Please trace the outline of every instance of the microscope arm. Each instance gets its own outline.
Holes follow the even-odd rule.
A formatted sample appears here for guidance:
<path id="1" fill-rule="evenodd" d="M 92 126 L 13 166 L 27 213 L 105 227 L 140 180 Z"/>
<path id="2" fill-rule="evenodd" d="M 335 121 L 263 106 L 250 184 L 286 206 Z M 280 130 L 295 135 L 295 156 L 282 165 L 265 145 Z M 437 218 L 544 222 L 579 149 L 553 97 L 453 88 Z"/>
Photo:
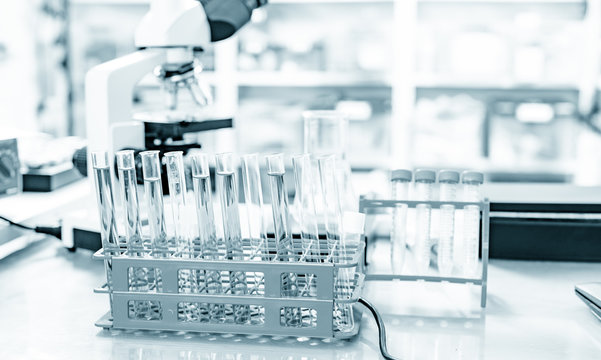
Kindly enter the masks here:
<path id="1" fill-rule="evenodd" d="M 143 76 L 151 72 L 155 66 L 163 63 L 166 57 L 164 49 L 148 49 L 138 51 L 101 64 L 93 68 L 87 73 L 85 85 L 86 107 L 86 130 L 89 143 L 88 149 L 92 151 L 113 149 L 120 144 L 113 144 L 108 130 L 114 124 L 132 121 L 132 95 L 135 86 Z M 143 127 L 140 127 L 140 134 L 131 134 L 133 140 L 140 143 L 130 143 L 130 145 L 142 148 L 144 144 L 144 138 Z"/>

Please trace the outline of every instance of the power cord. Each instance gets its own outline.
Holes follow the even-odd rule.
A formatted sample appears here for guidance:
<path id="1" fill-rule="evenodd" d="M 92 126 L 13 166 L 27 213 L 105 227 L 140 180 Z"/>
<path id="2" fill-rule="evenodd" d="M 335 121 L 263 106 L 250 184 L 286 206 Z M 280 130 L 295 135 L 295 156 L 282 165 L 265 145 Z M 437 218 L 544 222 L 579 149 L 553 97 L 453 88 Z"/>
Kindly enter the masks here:
<path id="1" fill-rule="evenodd" d="M 379 336 L 379 344 L 380 352 L 383 358 L 387 360 L 400 360 L 392 356 L 388 353 L 387 347 L 387 343 L 385 326 L 383 320 L 381 316 L 375 307 L 369 302 L 363 298 L 359 298 L 358 302 L 370 311 L 376 322 L 378 328 Z"/>
<path id="2" fill-rule="evenodd" d="M 12 225 L 22 229 L 33 231 L 39 233 L 50 235 L 60 240 L 62 235 L 61 234 L 61 226 L 50 227 L 46 226 L 37 226 L 33 227 L 18 223 L 11 220 L 3 216 L 0 216 L 0 219 L 5 221 Z"/>

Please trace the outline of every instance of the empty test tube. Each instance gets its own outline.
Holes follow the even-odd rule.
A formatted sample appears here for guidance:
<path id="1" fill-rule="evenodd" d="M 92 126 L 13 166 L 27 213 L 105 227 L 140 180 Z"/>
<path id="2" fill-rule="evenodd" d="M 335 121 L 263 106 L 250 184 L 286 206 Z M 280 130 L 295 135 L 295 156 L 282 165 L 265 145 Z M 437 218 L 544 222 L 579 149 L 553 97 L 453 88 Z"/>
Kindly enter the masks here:
<path id="1" fill-rule="evenodd" d="M 318 158 L 318 163 L 320 180 L 322 191 L 322 197 L 324 201 L 324 207 L 326 234 L 329 254 L 328 255 L 328 261 L 338 263 L 342 261 L 346 253 L 346 243 L 342 239 L 342 215 L 339 190 L 336 178 L 336 157 L 332 155 Z M 349 325 L 353 323 L 353 310 L 351 305 L 335 303 L 334 316 L 334 324 L 336 328 L 342 331 L 348 331 Z M 343 289 L 347 288 L 348 283 L 350 280 L 350 275 L 347 269 L 341 268 L 338 272 L 336 282 L 336 286 Z"/>
<path id="2" fill-rule="evenodd" d="M 477 273 L 479 259 L 480 221 L 480 207 L 477 205 L 468 205 L 464 207 L 464 225 L 463 248 L 463 253 L 459 260 L 462 266 L 465 276 L 473 276 Z M 462 174 L 462 180 L 464 191 L 464 201 L 469 202 L 479 202 L 482 200 L 481 187 L 484 177 L 482 173 L 473 171 L 467 171 Z"/>
<path id="3" fill-rule="evenodd" d="M 200 257 L 206 260 L 219 260 L 219 251 L 218 240 L 215 228 L 211 184 L 208 157 L 205 153 L 197 154 L 192 157 L 192 175 L 197 218 L 199 241 L 201 255 Z M 224 307 L 223 304 L 214 304 L 210 305 L 201 305 L 199 309 L 201 322 L 208 321 L 211 323 L 222 323 L 225 319 Z M 204 292 L 208 294 L 220 294 L 223 292 L 222 285 L 221 272 L 216 270 L 206 272 L 204 279 Z"/>
<path id="4" fill-rule="evenodd" d="M 396 204 L 392 211 L 391 242 L 391 267 L 394 274 L 401 274 L 404 265 L 407 242 L 407 222 L 408 204 Z M 412 172 L 408 170 L 400 169 L 392 171 L 391 175 L 392 189 L 392 200 L 409 200 L 408 196 L 409 192 L 409 186 L 412 179 Z"/>
<path id="5" fill-rule="evenodd" d="M 141 222 L 137 192 L 137 185 L 134 152 L 133 150 L 125 150 L 115 153 L 116 157 L 119 176 L 119 180 L 121 187 L 121 192 L 122 204 L 125 214 L 125 237 L 129 255 L 132 256 L 139 256 L 144 255 L 144 252 L 150 249 L 145 249 L 142 237 Z"/>
<path id="6" fill-rule="evenodd" d="M 314 181 L 313 168 L 309 153 L 292 157 L 293 163 L 295 183 L 296 199 L 300 202 L 299 207 L 299 219 L 301 236 L 303 247 L 303 254 L 300 261 L 314 261 L 319 254 L 318 241 L 318 228 L 316 215 Z"/>
<path id="7" fill-rule="evenodd" d="M 357 212 L 352 212 L 346 211 L 343 216 L 343 231 L 341 243 L 345 245 L 341 248 L 346 250 L 341 254 L 339 263 L 344 264 L 350 262 L 351 253 L 346 251 L 351 244 L 359 245 L 361 241 L 361 236 L 364 232 L 365 214 Z M 339 268 L 339 282 L 340 294 L 342 299 L 350 299 L 354 288 L 354 268 L 343 268 Z M 338 324 L 338 329 L 343 332 L 351 332 L 354 328 L 354 318 L 352 305 L 348 304 L 342 304 L 338 307 L 341 314 Z"/>
<path id="8" fill-rule="evenodd" d="M 189 224 L 187 219 L 186 202 L 186 193 L 187 193 L 183 160 L 183 153 L 179 151 L 165 153 L 164 157 L 166 165 L 172 216 L 173 220 L 173 228 L 177 249 L 181 257 L 192 257 L 192 247 Z"/>
<path id="9" fill-rule="evenodd" d="M 190 232 L 190 223 L 186 209 L 186 195 L 187 191 L 186 187 L 185 172 L 183 161 L 183 152 L 179 151 L 167 152 L 164 156 L 167 173 L 173 225 L 173 232 L 177 249 L 177 256 L 184 258 L 189 258 L 194 257 L 192 250 L 192 238 Z M 184 268 L 178 270 L 178 293 L 194 293 L 198 292 L 199 285 L 202 286 L 202 279 L 199 283 L 198 271 Z M 188 303 L 178 308 L 178 318 L 182 321 L 198 321 L 200 313 L 194 303 Z"/>
<path id="10" fill-rule="evenodd" d="M 105 152 L 92 152 L 91 156 L 94 172 L 95 185 L 101 225 L 101 240 L 104 251 L 112 255 L 117 255 L 121 252 L 116 224 L 114 208 L 114 200 L 110 168 L 110 164 L 108 160 L 108 154 Z"/>
<path id="11" fill-rule="evenodd" d="M 100 232 L 102 245 L 105 256 L 105 268 L 107 279 L 107 285 L 110 296 L 111 315 L 112 313 L 112 262 L 111 257 L 120 255 L 121 252 L 115 220 L 114 205 L 114 200 L 112 186 L 112 182 L 107 152 L 92 152 L 91 156 L 95 182 L 97 200 L 101 227 Z"/>
<path id="12" fill-rule="evenodd" d="M 267 155 L 267 164 L 272 202 L 272 210 L 277 253 L 277 259 L 281 261 L 287 261 L 291 262 L 296 261 L 295 252 L 293 246 L 291 230 L 289 224 L 289 218 L 288 195 L 284 180 L 285 168 L 282 154 Z M 294 297 L 298 296 L 298 288 L 295 274 L 291 273 L 286 273 L 282 275 L 282 287 L 281 292 L 282 296 L 287 296 Z M 300 308 L 292 307 L 287 307 L 285 311 L 285 318 L 286 326 L 294 327 L 302 325 L 302 316 Z"/>
<path id="13" fill-rule="evenodd" d="M 129 256 L 136 257 L 141 257 L 148 253 L 150 249 L 145 247 L 142 238 L 141 223 L 137 193 L 137 185 L 135 165 L 134 151 L 130 150 L 124 150 L 116 153 L 117 166 L 119 175 L 119 180 L 121 187 L 121 194 L 122 204 L 125 215 L 125 237 Z M 129 288 L 131 291 L 146 292 L 150 290 L 149 283 L 154 281 L 154 270 L 143 267 L 129 267 L 128 273 L 129 281 Z M 146 301 L 134 301 L 132 309 L 134 318 L 143 319 L 147 318 L 149 309 L 150 303 Z"/>
<path id="14" fill-rule="evenodd" d="M 226 258 L 230 260 L 244 260 L 238 203 L 238 186 L 236 174 L 236 168 L 234 164 L 233 154 L 229 153 L 217 154 L 217 190 L 219 194 L 222 214 L 224 237 L 226 248 Z M 243 295 L 248 294 L 246 275 L 244 271 L 232 271 L 229 275 L 231 293 L 234 295 Z M 234 305 L 234 321 L 238 324 L 246 324 L 250 319 L 249 305 Z"/>
<path id="15" fill-rule="evenodd" d="M 170 256 L 170 251 L 174 250 L 174 244 L 172 240 L 167 237 L 164 212 L 164 208 L 161 175 L 161 164 L 159 158 L 159 151 L 145 151 L 140 154 L 142 162 L 142 166 L 145 192 L 148 214 L 149 232 L 153 257 L 165 258 Z"/>
<path id="16" fill-rule="evenodd" d="M 414 245 L 415 251 L 415 257 L 416 269 L 418 274 L 427 274 L 430 263 L 430 258 L 431 242 L 430 235 L 431 213 L 431 205 L 427 203 L 421 203 L 416 205 L 416 237 Z M 415 181 L 415 193 L 417 201 L 432 201 L 432 197 L 433 185 L 436 179 L 436 175 L 434 171 L 421 169 L 415 171 L 414 177 Z"/>
<path id="17" fill-rule="evenodd" d="M 263 198 L 258 158 L 258 154 L 247 154 L 242 157 L 242 173 L 245 202 L 248 224 L 250 243 L 251 241 L 251 257 L 260 260 L 268 260 L 268 246 L 265 222 L 263 216 Z"/>
<path id="18" fill-rule="evenodd" d="M 440 208 L 440 232 L 438 246 L 438 252 L 437 263 L 439 272 L 444 276 L 448 276 L 452 273 L 453 269 L 454 231 L 455 233 L 455 206 L 451 204 L 442 204 Z M 457 199 L 457 189 L 460 177 L 458 172 L 450 170 L 443 170 L 439 172 L 439 182 L 440 186 L 439 190 L 440 202 L 455 202 Z"/>

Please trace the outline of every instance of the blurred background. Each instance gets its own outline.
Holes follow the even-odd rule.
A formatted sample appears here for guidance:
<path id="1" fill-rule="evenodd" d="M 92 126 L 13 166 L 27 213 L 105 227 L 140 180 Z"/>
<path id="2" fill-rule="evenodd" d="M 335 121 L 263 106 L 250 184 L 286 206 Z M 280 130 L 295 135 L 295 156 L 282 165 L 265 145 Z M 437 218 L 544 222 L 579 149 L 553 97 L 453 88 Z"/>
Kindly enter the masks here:
<path id="1" fill-rule="evenodd" d="M 489 181 L 574 183 L 586 185 L 601 184 L 601 139 L 596 120 L 597 89 L 601 67 L 601 5 L 595 0 L 272 0 L 269 5 L 255 11 L 251 22 L 232 38 L 219 43 L 203 55 L 203 81 L 210 86 L 216 106 L 234 117 L 234 128 L 199 134 L 207 151 L 233 150 L 237 152 L 302 152 L 303 135 L 302 111 L 308 109 L 340 109 L 350 114 L 348 158 L 354 171 L 401 166 L 473 168 L 485 170 Z M 86 72 L 95 65 L 134 51 L 133 31 L 150 5 L 144 0 L 33 0 L 0 4 L 0 132 L 31 140 L 19 140 L 25 162 L 34 163 L 41 155 L 59 158 L 64 141 L 57 145 L 55 139 L 69 136 L 71 144 L 86 140 L 84 84 Z M 162 100 L 158 81 L 150 75 L 139 83 L 134 94 L 135 111 L 154 109 Z M 40 151 L 45 145 L 57 151 Z"/>

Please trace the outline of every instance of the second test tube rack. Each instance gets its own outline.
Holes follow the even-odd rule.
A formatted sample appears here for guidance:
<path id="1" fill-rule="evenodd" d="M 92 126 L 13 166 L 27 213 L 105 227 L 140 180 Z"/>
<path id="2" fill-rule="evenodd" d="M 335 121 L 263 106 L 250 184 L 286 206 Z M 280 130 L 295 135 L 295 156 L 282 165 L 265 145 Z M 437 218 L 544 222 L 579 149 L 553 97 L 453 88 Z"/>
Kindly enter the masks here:
<path id="1" fill-rule="evenodd" d="M 399 205 L 405 205 L 409 208 L 415 209 L 419 204 L 427 204 L 433 209 L 439 209 L 443 205 L 452 205 L 457 209 L 461 209 L 466 206 L 475 205 L 479 207 L 480 211 L 480 230 L 481 252 L 481 270 L 477 277 L 470 277 L 450 275 L 446 276 L 419 274 L 370 274 L 366 270 L 365 281 L 393 281 L 391 280 L 408 281 L 445 282 L 463 284 L 473 284 L 480 287 L 480 304 L 482 308 L 486 307 L 487 295 L 487 284 L 489 249 L 489 234 L 490 212 L 490 203 L 488 199 L 478 202 L 423 201 L 395 200 L 382 200 L 368 199 L 361 197 L 359 204 L 359 212 L 363 213 L 367 215 L 372 211 L 379 209 L 392 209 Z"/>

